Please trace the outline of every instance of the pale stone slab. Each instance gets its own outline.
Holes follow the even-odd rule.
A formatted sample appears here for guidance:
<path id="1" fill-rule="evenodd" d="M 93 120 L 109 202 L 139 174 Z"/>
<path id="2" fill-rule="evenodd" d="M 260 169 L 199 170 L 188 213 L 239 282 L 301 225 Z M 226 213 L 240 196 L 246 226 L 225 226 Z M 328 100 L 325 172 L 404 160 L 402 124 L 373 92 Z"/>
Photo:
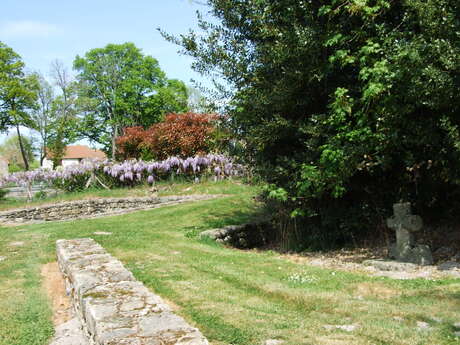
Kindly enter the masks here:
<path id="1" fill-rule="evenodd" d="M 55 335 L 51 341 L 50 345 L 90 345 L 89 341 L 84 331 L 81 323 L 79 319 L 76 317 L 56 327 L 55 331 Z"/>
<path id="2" fill-rule="evenodd" d="M 19 247 L 24 246 L 25 242 L 21 241 L 15 241 L 17 242 L 13 242 L 9 243 L 9 246 L 15 247 Z"/>
<path id="3" fill-rule="evenodd" d="M 73 299 L 77 313 L 83 322 L 85 328 L 95 345 L 142 345 L 147 344 L 190 345 L 208 345 L 208 342 L 198 329 L 191 326 L 182 318 L 174 314 L 166 303 L 158 296 L 149 291 L 143 284 L 136 280 L 130 272 L 124 268 L 120 261 L 107 254 L 103 248 L 92 239 L 86 238 L 73 240 L 57 240 L 57 254 L 60 267 L 66 279 L 69 293 Z"/>
<path id="4" fill-rule="evenodd" d="M 431 327 L 429 323 L 422 321 L 417 321 L 417 328 L 420 330 L 429 330 Z"/>
<path id="5" fill-rule="evenodd" d="M 352 324 L 348 325 L 323 325 L 323 328 L 330 331 L 333 330 L 337 329 L 342 330 L 347 332 L 351 332 L 359 328 L 359 325 L 357 324 Z"/>
<path id="6" fill-rule="evenodd" d="M 456 269 L 460 269 L 460 262 L 448 261 L 443 263 L 438 266 L 438 270 L 444 271 Z"/>
<path id="7" fill-rule="evenodd" d="M 265 341 L 263 345 L 280 345 L 284 343 L 284 341 L 283 340 L 273 339 L 269 339 Z"/>
<path id="8" fill-rule="evenodd" d="M 414 271 L 417 267 L 418 266 L 412 263 L 400 262 L 399 262 L 383 260 L 366 260 L 362 262 L 364 265 L 369 266 L 375 267 L 377 269 L 383 271 L 392 271 L 407 272 Z"/>

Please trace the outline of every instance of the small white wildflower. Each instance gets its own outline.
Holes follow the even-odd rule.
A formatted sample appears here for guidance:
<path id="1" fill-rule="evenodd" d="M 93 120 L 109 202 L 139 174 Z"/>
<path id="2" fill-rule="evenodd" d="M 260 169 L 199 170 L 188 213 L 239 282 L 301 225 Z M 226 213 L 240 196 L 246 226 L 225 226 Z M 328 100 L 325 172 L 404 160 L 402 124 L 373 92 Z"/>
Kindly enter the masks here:
<path id="1" fill-rule="evenodd" d="M 316 277 L 306 274 L 308 273 L 302 272 L 300 273 L 295 273 L 288 276 L 287 280 L 294 283 L 301 284 L 315 283 L 318 279 Z"/>

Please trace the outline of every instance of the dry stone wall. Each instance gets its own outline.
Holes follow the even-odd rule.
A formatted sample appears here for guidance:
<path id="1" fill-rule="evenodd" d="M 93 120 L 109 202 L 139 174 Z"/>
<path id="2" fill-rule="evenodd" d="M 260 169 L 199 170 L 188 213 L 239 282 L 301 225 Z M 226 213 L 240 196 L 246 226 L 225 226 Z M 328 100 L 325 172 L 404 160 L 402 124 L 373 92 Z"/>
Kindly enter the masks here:
<path id="1" fill-rule="evenodd" d="M 131 273 L 123 267 L 122 263 L 111 256 L 98 244 L 94 240 L 87 238 L 71 240 L 57 240 L 57 251 L 58 261 L 65 278 L 68 292 L 72 299 L 78 316 L 81 320 L 91 344 L 100 345 L 208 345 L 209 343 L 199 330 L 191 326 L 182 318 L 174 314 L 166 303 L 158 296 L 149 291 L 144 285 L 135 279 Z"/>
<path id="2" fill-rule="evenodd" d="M 124 213 L 129 211 L 153 208 L 158 206 L 178 203 L 193 200 L 204 200 L 214 197 L 207 195 L 190 195 L 188 196 L 147 197 L 121 198 L 93 199 L 65 202 L 56 204 L 18 209 L 0 212 L 0 222 L 13 223 L 41 222 L 46 221 L 53 221 L 80 218 L 87 218 L 120 213 Z"/>
<path id="3" fill-rule="evenodd" d="M 217 242 L 243 249 L 252 248 L 263 246 L 273 241 L 274 240 L 275 232 L 269 222 L 261 222 L 259 223 L 253 223 L 238 225 L 232 225 L 221 228 L 207 230 L 200 233 L 200 238 L 209 238 Z"/>

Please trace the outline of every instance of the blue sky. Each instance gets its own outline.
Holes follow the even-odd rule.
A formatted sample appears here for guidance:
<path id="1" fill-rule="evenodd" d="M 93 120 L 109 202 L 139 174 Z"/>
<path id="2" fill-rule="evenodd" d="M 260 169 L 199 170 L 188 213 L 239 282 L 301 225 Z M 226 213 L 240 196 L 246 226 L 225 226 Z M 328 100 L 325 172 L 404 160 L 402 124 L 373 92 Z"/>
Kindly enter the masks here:
<path id="1" fill-rule="evenodd" d="M 191 78 L 206 82 L 190 69 L 191 59 L 178 54 L 178 47 L 164 40 L 155 28 L 159 27 L 169 33 L 178 34 L 187 32 L 189 28 L 196 28 L 196 10 L 206 11 L 205 7 L 188 0 L 90 0 L 69 1 L 65 0 L 1 0 L 0 23 L 0 39 L 14 50 L 21 55 L 28 69 L 41 71 L 45 75 L 49 74 L 49 67 L 52 60 L 59 59 L 70 69 L 76 55 L 82 55 L 90 49 L 104 46 L 109 43 L 133 42 L 146 54 L 151 55 L 159 61 L 161 67 L 170 78 L 178 78 L 189 84 Z"/>
<path id="2" fill-rule="evenodd" d="M 211 85 L 191 68 L 191 58 L 178 54 L 179 47 L 164 40 L 157 30 L 158 26 L 170 34 L 181 34 L 197 28 L 196 11 L 206 12 L 206 8 L 189 0 L 82 0 L 75 1 L 60 0 L 1 0 L 0 11 L 0 40 L 9 46 L 22 57 L 28 70 L 39 71 L 48 79 L 51 61 L 59 59 L 71 70 L 75 55 L 81 55 L 93 48 L 103 47 L 109 43 L 117 43 L 132 42 L 146 53 L 156 58 L 169 78 L 181 79 L 189 85 L 192 78 L 205 85 Z M 6 137 L 0 134 L 0 142 Z"/>

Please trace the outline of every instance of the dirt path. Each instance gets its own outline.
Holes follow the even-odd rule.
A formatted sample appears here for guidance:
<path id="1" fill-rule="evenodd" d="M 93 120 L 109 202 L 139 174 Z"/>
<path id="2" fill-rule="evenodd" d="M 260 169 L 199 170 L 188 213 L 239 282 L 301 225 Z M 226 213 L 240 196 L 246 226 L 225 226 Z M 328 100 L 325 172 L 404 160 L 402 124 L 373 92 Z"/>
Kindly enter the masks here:
<path id="1" fill-rule="evenodd" d="M 53 313 L 53 322 L 56 327 L 70 320 L 72 317 L 71 303 L 69 298 L 66 294 L 65 283 L 57 262 L 52 262 L 42 266 L 41 273 L 43 280 L 43 286 L 46 291 L 50 301 L 51 301 Z"/>

